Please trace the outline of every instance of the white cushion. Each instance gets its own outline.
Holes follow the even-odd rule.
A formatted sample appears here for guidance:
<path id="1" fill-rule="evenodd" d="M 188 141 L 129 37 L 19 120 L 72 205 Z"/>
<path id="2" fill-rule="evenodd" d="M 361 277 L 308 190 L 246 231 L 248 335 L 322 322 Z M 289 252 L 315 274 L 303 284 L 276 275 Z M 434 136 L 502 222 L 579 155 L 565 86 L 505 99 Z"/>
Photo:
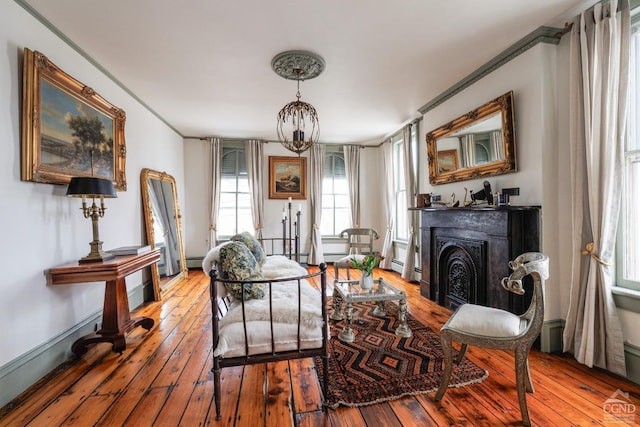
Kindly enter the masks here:
<path id="1" fill-rule="evenodd" d="M 526 326 L 526 321 L 520 319 L 520 317 L 504 310 L 472 304 L 464 304 L 458 308 L 447 323 L 447 327 L 454 330 L 481 336 L 492 337 L 513 337 L 518 335 L 523 331 Z"/>

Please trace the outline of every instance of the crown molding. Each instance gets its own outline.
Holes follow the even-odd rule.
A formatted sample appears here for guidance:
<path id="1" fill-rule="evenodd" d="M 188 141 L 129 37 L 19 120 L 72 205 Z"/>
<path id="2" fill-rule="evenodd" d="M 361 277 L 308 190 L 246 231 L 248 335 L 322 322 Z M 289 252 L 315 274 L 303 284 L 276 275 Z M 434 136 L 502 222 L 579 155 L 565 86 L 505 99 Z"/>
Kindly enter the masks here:
<path id="1" fill-rule="evenodd" d="M 538 44 L 539 43 L 545 43 L 557 45 L 566 31 L 561 28 L 542 26 L 515 43 L 488 62 L 448 89 L 418 109 L 419 112 L 423 115 L 481 79 Z"/>

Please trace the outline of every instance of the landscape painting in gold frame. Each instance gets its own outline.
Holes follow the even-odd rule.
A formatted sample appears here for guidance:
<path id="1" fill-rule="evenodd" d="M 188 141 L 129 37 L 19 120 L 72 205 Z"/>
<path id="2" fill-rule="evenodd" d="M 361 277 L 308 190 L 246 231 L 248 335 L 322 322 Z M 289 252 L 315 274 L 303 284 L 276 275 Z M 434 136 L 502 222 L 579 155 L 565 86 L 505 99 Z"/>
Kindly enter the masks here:
<path id="1" fill-rule="evenodd" d="M 25 48 L 23 63 L 23 97 L 22 120 L 21 175 L 23 181 L 60 184 L 66 184 L 74 176 L 93 176 L 112 180 L 116 189 L 120 191 L 126 191 L 126 178 L 125 171 L 126 149 L 124 135 L 126 115 L 123 110 L 112 105 L 92 89 L 67 74 L 54 64 L 42 53 Z"/>
<path id="2" fill-rule="evenodd" d="M 302 157 L 289 157 L 269 156 L 269 199 L 287 199 L 290 197 L 293 199 L 306 199 L 306 158 Z"/>

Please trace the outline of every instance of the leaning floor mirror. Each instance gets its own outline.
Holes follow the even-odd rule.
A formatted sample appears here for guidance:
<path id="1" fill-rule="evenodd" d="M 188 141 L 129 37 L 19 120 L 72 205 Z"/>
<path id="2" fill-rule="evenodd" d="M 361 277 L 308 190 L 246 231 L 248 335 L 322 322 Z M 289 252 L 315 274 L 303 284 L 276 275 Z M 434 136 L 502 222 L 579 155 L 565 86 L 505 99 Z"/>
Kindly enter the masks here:
<path id="1" fill-rule="evenodd" d="M 153 248 L 160 248 L 161 257 L 159 262 L 151 266 L 151 271 L 153 287 L 153 296 L 156 301 L 161 299 L 162 291 L 179 280 L 187 277 L 187 267 L 182 237 L 181 218 L 178 202 L 175 179 L 169 174 L 148 169 L 143 169 L 141 173 L 141 188 L 147 239 L 148 244 Z"/>

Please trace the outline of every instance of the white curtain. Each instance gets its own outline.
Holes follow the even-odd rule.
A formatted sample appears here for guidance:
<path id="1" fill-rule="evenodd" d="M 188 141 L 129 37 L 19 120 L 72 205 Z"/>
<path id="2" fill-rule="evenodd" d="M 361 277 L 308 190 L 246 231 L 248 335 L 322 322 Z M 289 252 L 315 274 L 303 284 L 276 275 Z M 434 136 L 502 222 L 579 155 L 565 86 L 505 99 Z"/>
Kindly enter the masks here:
<path id="1" fill-rule="evenodd" d="M 163 243 L 164 266 L 160 269 L 161 276 L 174 276 L 179 270 L 179 257 L 177 237 L 177 227 L 175 224 L 175 208 L 173 198 L 173 190 L 169 182 L 157 179 L 149 179 L 149 198 L 153 215 L 153 220 L 158 222 L 153 227 L 162 230 L 162 237 L 155 236 L 155 244 L 159 243 L 161 239 Z"/>
<path id="2" fill-rule="evenodd" d="M 502 135 L 502 133 L 499 129 L 498 131 L 494 131 L 490 133 L 490 138 L 492 149 L 493 155 L 490 159 L 490 161 L 504 160 L 504 145 Z"/>
<path id="3" fill-rule="evenodd" d="M 564 332 L 564 350 L 572 352 L 578 361 L 590 367 L 597 366 L 626 377 L 622 331 L 611 292 L 615 277 L 614 260 L 616 229 L 620 211 L 623 163 L 623 155 L 628 99 L 630 18 L 628 0 L 619 3 L 613 0 L 603 5 L 599 3 L 574 19 L 571 36 L 570 59 L 571 69 L 570 92 L 570 146 L 572 182 L 573 254 L 570 305 Z"/>
<path id="4" fill-rule="evenodd" d="M 412 125 L 410 124 L 403 129 L 403 157 L 405 176 L 405 183 L 407 207 L 413 206 L 416 192 L 416 174 L 414 170 L 413 153 L 413 144 L 411 136 L 411 131 Z M 416 211 L 407 210 L 408 222 L 407 221 L 408 228 L 407 247 L 403 270 L 401 277 L 407 280 L 414 280 L 416 248 L 416 231 L 418 224 Z"/>
<path id="5" fill-rule="evenodd" d="M 475 147 L 475 139 L 473 134 L 469 134 L 461 136 L 462 150 L 463 155 L 464 167 L 469 167 L 474 166 L 476 162 Z"/>
<path id="6" fill-rule="evenodd" d="M 311 265 L 318 265 L 324 261 L 324 256 L 322 242 L 322 237 L 320 227 L 322 215 L 322 186 L 324 174 L 325 152 L 325 146 L 321 144 L 314 144 L 310 149 L 310 212 L 312 227 L 310 241 L 310 248 L 307 263 Z"/>
<path id="7" fill-rule="evenodd" d="M 356 146 L 345 146 L 343 149 L 345 161 L 345 169 L 347 181 L 349 189 L 349 195 L 351 214 L 351 222 L 353 228 L 360 228 L 360 213 L 359 190 L 359 175 L 360 153 L 360 148 Z"/>
<path id="8" fill-rule="evenodd" d="M 393 238 L 394 216 L 393 210 L 395 203 L 394 197 L 395 193 L 394 180 L 394 170 L 392 148 L 391 140 L 387 139 L 381 146 L 383 170 L 382 168 L 383 183 L 384 182 L 382 198 L 383 209 L 387 225 L 381 254 L 384 258 L 380 264 L 381 268 L 390 270 L 392 268 L 393 254 Z"/>
<path id="9" fill-rule="evenodd" d="M 209 241 L 209 250 L 217 245 L 217 234 L 218 208 L 220 200 L 220 190 L 222 170 L 222 151 L 223 141 L 219 138 L 207 138 L 209 145 L 209 195 L 209 215 L 210 221 L 209 228 L 210 232 Z"/>
<path id="10" fill-rule="evenodd" d="M 263 233 L 264 210 L 263 205 L 263 140 L 246 140 L 245 145 L 246 159 L 250 193 L 251 197 L 251 209 L 255 232 L 254 234 L 257 239 L 263 239 Z"/>

